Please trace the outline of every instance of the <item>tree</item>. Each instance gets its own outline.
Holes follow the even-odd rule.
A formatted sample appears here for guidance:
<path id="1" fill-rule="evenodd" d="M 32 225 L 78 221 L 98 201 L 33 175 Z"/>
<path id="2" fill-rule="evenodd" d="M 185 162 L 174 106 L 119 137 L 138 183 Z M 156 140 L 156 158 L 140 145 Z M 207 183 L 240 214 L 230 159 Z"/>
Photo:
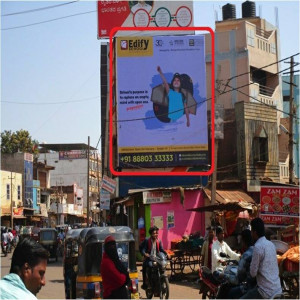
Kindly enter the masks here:
<path id="1" fill-rule="evenodd" d="M 14 153 L 21 152 L 25 152 L 35 154 L 39 153 L 38 152 L 38 141 L 32 139 L 28 131 L 26 130 L 21 129 L 21 130 L 14 132 L 13 132 L 6 130 L 5 131 L 1 133 L 1 153 L 13 154 Z"/>

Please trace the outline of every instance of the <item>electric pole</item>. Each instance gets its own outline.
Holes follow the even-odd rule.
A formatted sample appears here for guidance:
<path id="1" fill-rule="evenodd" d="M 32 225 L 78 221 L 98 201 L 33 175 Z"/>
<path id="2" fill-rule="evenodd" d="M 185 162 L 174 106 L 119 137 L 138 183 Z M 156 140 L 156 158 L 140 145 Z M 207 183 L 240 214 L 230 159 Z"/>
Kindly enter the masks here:
<path id="1" fill-rule="evenodd" d="M 294 76 L 294 58 L 292 55 L 290 63 L 291 67 L 290 76 L 290 82 L 289 107 L 289 114 L 290 112 L 289 119 L 289 184 L 293 184 L 294 182 L 294 169 L 293 148 L 294 144 L 293 139 L 293 130 L 294 110 L 294 82 L 293 84 Z"/>

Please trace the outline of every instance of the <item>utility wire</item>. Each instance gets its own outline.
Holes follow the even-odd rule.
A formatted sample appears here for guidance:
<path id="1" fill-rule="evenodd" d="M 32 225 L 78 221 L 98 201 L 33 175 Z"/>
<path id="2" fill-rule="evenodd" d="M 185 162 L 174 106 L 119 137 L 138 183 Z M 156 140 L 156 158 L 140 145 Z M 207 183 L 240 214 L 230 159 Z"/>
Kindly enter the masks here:
<path id="1" fill-rule="evenodd" d="M 101 96 L 95 96 L 97 97 L 92 97 L 83 99 L 75 100 L 66 101 L 58 102 L 26 102 L 8 101 L 2 100 L 1 103 L 17 104 L 28 105 L 52 105 L 63 104 L 70 103 L 81 102 L 88 101 L 101 98 L 99 97 Z"/>
<path id="2" fill-rule="evenodd" d="M 238 92 L 242 93 L 250 98 L 251 98 L 269 107 L 285 114 L 296 118 L 299 119 L 292 114 L 281 110 L 274 106 L 270 105 L 267 104 L 249 95 L 238 90 L 239 89 L 243 87 L 249 86 L 255 83 L 253 82 L 249 83 L 239 87 L 235 88 L 229 85 L 228 84 L 228 80 L 226 84 L 220 82 L 220 84 L 224 86 L 224 87 L 228 87 L 231 89 L 221 93 L 221 95 L 237 90 Z M 160 115 L 142 118 L 130 119 L 118 120 L 112 122 L 116 123 L 129 122 L 135 121 L 139 121 L 143 120 L 152 119 L 162 116 L 166 116 L 171 113 L 175 113 L 183 110 L 184 109 L 180 109 L 167 113 L 160 114 Z M 204 103 L 210 100 L 212 100 L 212 97 L 208 98 L 204 100 L 195 104 L 189 106 L 186 108 L 190 108 L 196 106 L 200 106 Z M 288 59 L 286 58 L 285 58 L 281 60 L 273 63 L 269 65 L 263 66 L 261 69 L 265 68 L 271 65 L 277 64 L 282 61 Z M 285 69 L 275 73 L 270 76 L 275 76 L 291 68 L 289 67 Z M 236 76 L 234 77 L 236 78 L 245 75 L 245 73 L 243 73 Z M 288 58 L 296 56 L 300 54 L 300 52 L 289 57 Z M 264 77 L 257 81 L 261 81 L 265 79 L 267 77 Z"/>
<path id="3" fill-rule="evenodd" d="M 91 10 L 93 11 L 90 11 L 74 14 L 62 17 L 57 18 L 44 21 L 33 23 L 25 25 L 18 26 L 14 27 L 2 28 L 1 30 L 3 31 L 17 29 L 27 27 L 33 26 L 45 23 L 52 22 L 58 20 L 64 19 L 76 16 L 83 15 L 96 12 L 96 10 Z"/>
<path id="4" fill-rule="evenodd" d="M 71 4 L 80 1 L 78 0 L 74 1 L 61 4 L 54 5 L 40 8 L 34 9 L 23 11 L 13 13 L 5 14 L 1 15 L 1 17 L 11 16 L 16 15 L 28 13 L 44 10 L 50 9 L 62 6 Z"/>

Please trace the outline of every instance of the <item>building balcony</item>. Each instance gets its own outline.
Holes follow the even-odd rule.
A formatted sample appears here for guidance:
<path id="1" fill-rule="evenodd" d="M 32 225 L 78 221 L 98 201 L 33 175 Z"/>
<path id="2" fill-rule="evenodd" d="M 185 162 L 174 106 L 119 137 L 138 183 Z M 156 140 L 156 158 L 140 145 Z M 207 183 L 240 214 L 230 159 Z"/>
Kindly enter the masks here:
<path id="1" fill-rule="evenodd" d="M 250 93 L 251 97 L 250 102 L 256 102 L 253 98 L 257 99 L 257 102 L 262 103 L 264 103 L 268 105 L 276 106 L 279 99 L 278 97 L 279 97 L 278 93 L 279 85 L 275 88 L 268 87 L 260 84 L 251 82 L 250 89 Z"/>

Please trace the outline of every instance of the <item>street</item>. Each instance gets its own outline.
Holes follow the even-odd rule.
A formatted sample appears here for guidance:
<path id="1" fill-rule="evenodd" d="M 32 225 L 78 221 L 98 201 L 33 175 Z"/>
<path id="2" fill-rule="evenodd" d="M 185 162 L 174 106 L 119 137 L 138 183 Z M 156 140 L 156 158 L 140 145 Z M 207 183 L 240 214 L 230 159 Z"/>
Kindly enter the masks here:
<path id="1" fill-rule="evenodd" d="M 46 284 L 37 295 L 38 299 L 64 299 L 64 284 L 63 277 L 62 258 L 58 258 L 58 262 L 52 261 L 48 264 L 46 274 Z M 200 299 L 199 290 L 197 281 L 193 277 L 193 281 L 183 280 L 176 282 L 170 282 L 170 299 Z M 11 261 L 12 254 L 10 252 L 5 258 L 1 253 L 1 278 L 9 273 Z M 140 299 L 146 299 L 145 292 L 144 290 L 140 289 Z M 139 282 L 142 282 L 142 277 L 141 266 L 138 266 L 139 274 Z"/>

